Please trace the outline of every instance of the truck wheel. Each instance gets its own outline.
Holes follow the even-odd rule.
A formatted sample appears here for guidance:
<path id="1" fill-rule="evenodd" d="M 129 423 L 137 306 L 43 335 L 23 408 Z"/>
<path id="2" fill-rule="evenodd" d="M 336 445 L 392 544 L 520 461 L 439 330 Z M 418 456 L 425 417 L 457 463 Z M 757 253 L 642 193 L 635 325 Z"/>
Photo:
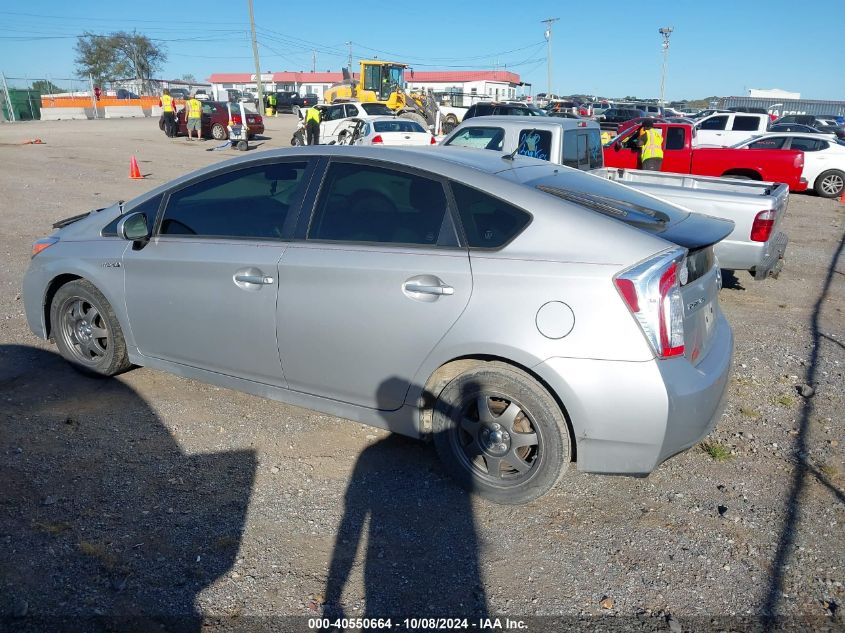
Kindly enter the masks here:
<path id="1" fill-rule="evenodd" d="M 458 124 L 457 118 L 454 115 L 450 114 L 445 117 L 445 119 L 441 125 L 443 134 L 449 134 Z"/>
<path id="2" fill-rule="evenodd" d="M 50 320 L 53 336 L 60 353 L 74 368 L 89 375 L 112 376 L 128 369 L 130 365 L 125 342 L 119 322 L 111 306 L 99 290 L 87 280 L 77 279 L 60 287 L 53 298 L 50 309 Z"/>
<path id="3" fill-rule="evenodd" d="M 836 198 L 841 196 L 845 185 L 845 173 L 838 170 L 829 170 L 821 173 L 815 182 L 814 189 L 818 196 L 828 198 Z"/>
<path id="4" fill-rule="evenodd" d="M 300 111 L 300 109 L 298 105 L 293 105 L 291 108 L 291 113 L 297 116 L 299 115 Z"/>
<path id="5" fill-rule="evenodd" d="M 494 502 L 504 504 L 522 504 L 540 497 L 553 487 L 567 467 L 572 452 L 567 423 L 556 401 L 534 378 L 504 363 L 485 363 L 461 374 L 448 383 L 438 397 L 432 417 L 435 447 L 445 467 L 462 486 Z"/>
<path id="6" fill-rule="evenodd" d="M 428 130 L 428 123 L 426 119 L 421 115 L 416 112 L 410 111 L 399 113 L 399 117 L 415 121 L 419 123 L 425 130 Z"/>
<path id="7" fill-rule="evenodd" d="M 215 123 L 211 130 L 212 137 L 217 140 L 224 140 L 228 138 L 228 132 L 225 126 L 219 123 Z"/>

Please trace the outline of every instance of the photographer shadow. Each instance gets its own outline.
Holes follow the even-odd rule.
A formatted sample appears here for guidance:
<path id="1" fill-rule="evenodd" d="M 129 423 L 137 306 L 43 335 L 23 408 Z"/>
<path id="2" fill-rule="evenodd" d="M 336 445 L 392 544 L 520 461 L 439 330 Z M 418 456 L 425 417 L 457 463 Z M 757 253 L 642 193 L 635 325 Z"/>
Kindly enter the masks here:
<path id="1" fill-rule="evenodd" d="M 32 347 L 0 345 L 0 391 L 3 397 L 0 418 L 0 547 L 0 629 L 22 631 L 200 631 L 204 620 L 195 602 L 199 593 L 229 570 L 237 557 L 256 468 L 256 456 L 252 450 L 187 455 L 145 400 L 120 379 L 98 379 L 78 374 L 56 354 Z"/>
<path id="2" fill-rule="evenodd" d="M 344 513 L 336 538 L 325 591 L 326 603 L 324 613 L 326 617 L 415 618 L 479 618 L 487 616 L 487 601 L 480 570 L 478 537 L 470 495 L 444 473 L 430 445 L 394 434 L 370 445 L 359 456 L 346 491 Z M 364 613 L 350 611 L 341 599 L 352 572 L 359 547 L 363 550 Z M 396 392 L 392 386 L 397 379 L 390 379 L 380 386 L 378 394 Z M 402 426 L 411 421 L 412 409 L 406 406 Z M 390 426 L 398 424 L 396 414 L 384 417 Z"/>

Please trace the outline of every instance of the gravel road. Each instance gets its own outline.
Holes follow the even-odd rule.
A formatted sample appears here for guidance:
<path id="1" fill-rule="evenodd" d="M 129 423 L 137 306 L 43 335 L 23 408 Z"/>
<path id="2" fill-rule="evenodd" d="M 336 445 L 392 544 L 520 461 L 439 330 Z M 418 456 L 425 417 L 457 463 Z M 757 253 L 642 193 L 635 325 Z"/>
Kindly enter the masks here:
<path id="1" fill-rule="evenodd" d="M 617 616 L 599 620 L 564 620 L 672 630 L 739 629 L 740 618 L 776 614 L 798 627 L 842 629 L 845 604 L 845 436 L 843 432 L 845 344 L 845 203 L 793 194 L 785 226 L 791 238 L 781 278 L 756 283 L 746 272 L 727 277 L 721 300 L 736 334 L 736 355 L 727 411 L 706 443 L 668 461 L 646 479 L 568 473 L 553 493 L 525 507 L 500 507 L 467 495 L 442 474 L 431 447 L 358 424 L 142 368 L 107 381 L 84 378 L 65 366 L 52 346 L 30 335 L 19 296 L 32 240 L 50 233 L 53 221 L 136 195 L 183 173 L 242 153 L 165 137 L 150 119 L 20 123 L 0 127 L 0 627 L 72 628 L 79 617 L 132 616 L 122 630 L 150 630 L 161 617 L 163 630 L 224 630 L 239 623 L 251 628 L 287 622 L 292 629 L 307 630 L 307 620 L 279 620 L 281 616 L 319 616 L 332 595 L 346 617 L 500 616 Z M 295 119 L 287 114 L 270 120 L 262 149 L 288 146 Z M 135 181 L 127 179 L 132 154 L 148 178 Z M 108 620 L 98 620 L 83 631 L 107 627 Z M 45 145 L 16 145 L 39 136 Z M 529 630 L 551 630 L 547 620 Z"/>

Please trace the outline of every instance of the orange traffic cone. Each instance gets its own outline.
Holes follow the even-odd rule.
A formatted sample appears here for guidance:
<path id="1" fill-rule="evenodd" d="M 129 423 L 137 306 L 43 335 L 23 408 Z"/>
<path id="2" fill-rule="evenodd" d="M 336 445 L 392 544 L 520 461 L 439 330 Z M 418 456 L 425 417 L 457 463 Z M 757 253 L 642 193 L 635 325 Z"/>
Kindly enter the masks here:
<path id="1" fill-rule="evenodd" d="M 845 203 L 845 186 L 842 191 L 841 195 L 839 199 L 840 202 Z"/>
<path id="2" fill-rule="evenodd" d="M 140 172 L 138 164 L 135 156 L 133 155 L 130 162 L 130 170 L 129 179 L 144 179 L 144 176 Z"/>

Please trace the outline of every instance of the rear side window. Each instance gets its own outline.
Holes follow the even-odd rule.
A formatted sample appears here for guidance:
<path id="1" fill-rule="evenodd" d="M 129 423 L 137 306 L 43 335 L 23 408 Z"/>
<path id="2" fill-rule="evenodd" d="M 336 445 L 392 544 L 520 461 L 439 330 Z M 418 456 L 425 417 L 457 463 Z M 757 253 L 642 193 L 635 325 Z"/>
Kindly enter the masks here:
<path id="1" fill-rule="evenodd" d="M 375 132 L 393 132 L 416 133 L 426 132 L 418 122 L 405 119 L 396 119 L 389 121 L 377 121 L 373 123 L 373 125 Z"/>
<path id="2" fill-rule="evenodd" d="M 782 149 L 786 139 L 785 137 L 776 137 L 774 138 L 768 138 L 759 140 L 749 144 L 747 147 L 750 149 Z"/>
<path id="3" fill-rule="evenodd" d="M 502 128 L 494 127 L 468 127 L 463 129 L 445 144 L 451 146 L 477 148 L 495 150 L 501 151 L 503 149 L 504 131 Z"/>
<path id="4" fill-rule="evenodd" d="M 456 182 L 451 182 L 452 189 L 458 209 L 468 246 L 475 248 L 497 248 L 503 246 L 514 238 L 530 223 L 531 217 L 528 213 L 512 205 L 478 190 Z"/>
<path id="5" fill-rule="evenodd" d="M 666 134 L 665 149 L 668 150 L 680 150 L 684 148 L 685 142 L 685 131 L 683 128 L 675 127 L 669 127 Z"/>
<path id="6" fill-rule="evenodd" d="M 728 116 L 717 116 L 704 120 L 698 127 L 703 130 L 725 130 L 728 120 Z"/>
<path id="7" fill-rule="evenodd" d="M 152 234 L 156 218 L 163 197 L 162 193 L 134 207 L 125 209 L 124 214 L 114 219 L 102 229 L 101 234 L 104 237 L 117 237 L 117 225 L 126 213 L 131 213 L 140 212 L 145 214 L 147 227 L 149 234 Z"/>
<path id="8" fill-rule="evenodd" d="M 809 152 L 818 151 L 828 148 L 828 144 L 824 141 L 801 138 L 792 138 L 791 149 L 804 150 L 802 151 Z"/>
<path id="9" fill-rule="evenodd" d="M 436 245 L 447 208 L 447 203 L 443 187 L 440 182 L 412 174 L 365 164 L 333 162 L 329 168 L 308 234 L 309 239 L 349 242 L 376 242 L 398 244 Z"/>
<path id="10" fill-rule="evenodd" d="M 160 235 L 187 235 L 199 237 L 225 237 L 267 239 L 279 239 L 283 237 L 282 230 L 289 211 L 300 195 L 307 162 L 292 163 L 274 163 L 242 169 L 211 177 L 184 188 L 170 195 L 160 227 Z"/>
<path id="11" fill-rule="evenodd" d="M 755 131 L 758 129 L 760 120 L 758 117 L 742 116 L 736 115 L 731 129 L 735 131 Z"/>
<path id="12" fill-rule="evenodd" d="M 531 157 L 543 160 L 550 160 L 551 152 L 552 135 L 550 131 L 541 131 L 533 130 L 521 130 L 519 134 L 517 153 L 522 156 Z"/>
<path id="13" fill-rule="evenodd" d="M 603 158 L 600 134 L 599 130 L 587 130 L 577 129 L 565 131 L 563 137 L 562 164 L 574 168 L 583 170 L 603 167 Z"/>

